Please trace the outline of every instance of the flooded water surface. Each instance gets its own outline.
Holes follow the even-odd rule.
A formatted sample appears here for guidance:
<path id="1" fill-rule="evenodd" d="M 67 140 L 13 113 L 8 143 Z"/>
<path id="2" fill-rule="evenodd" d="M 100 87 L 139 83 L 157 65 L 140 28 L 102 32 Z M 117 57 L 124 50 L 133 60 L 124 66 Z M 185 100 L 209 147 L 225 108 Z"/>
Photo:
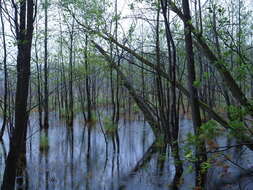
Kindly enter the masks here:
<path id="1" fill-rule="evenodd" d="M 59 189 L 63 190 L 78 189 L 120 189 L 163 189 L 169 182 L 170 177 L 173 173 L 168 166 L 163 168 L 163 174 L 159 173 L 156 164 L 158 156 L 154 150 L 151 151 L 154 141 L 154 137 L 150 128 L 144 121 L 132 121 L 120 120 L 118 127 L 118 136 L 119 142 L 117 143 L 114 136 L 106 133 L 103 128 L 103 121 L 98 122 L 94 125 L 90 127 L 84 124 L 82 117 L 77 117 L 74 121 L 73 127 L 67 126 L 63 119 L 61 121 L 57 115 L 51 113 L 50 123 L 50 127 L 48 131 L 48 136 L 38 131 L 38 123 L 36 117 L 31 117 L 29 125 L 29 129 L 27 137 L 27 151 L 26 158 L 27 164 L 24 176 L 19 176 L 16 178 L 23 178 L 30 190 L 37 189 Z M 49 144 L 48 151 L 41 151 L 44 142 Z M 2 159 L 1 172 L 3 176 L 4 164 L 4 159 Z M 7 149 L 8 142 L 6 140 L 5 144 Z M 149 157 L 142 160 L 144 155 Z"/>
<path id="2" fill-rule="evenodd" d="M 151 129 L 147 123 L 141 120 L 129 120 L 121 119 L 118 125 L 118 135 L 107 133 L 104 124 L 104 116 L 101 116 L 94 125 L 90 126 L 84 124 L 82 116 L 76 117 L 72 126 L 67 126 L 65 121 L 60 119 L 56 114 L 51 114 L 50 119 L 50 126 L 47 134 L 39 131 L 37 116 L 31 116 L 29 124 L 29 129 L 27 137 L 27 142 L 26 165 L 21 175 L 17 176 L 17 181 L 23 181 L 16 184 L 17 188 L 21 189 L 26 185 L 28 190 L 77 190 L 81 189 L 90 190 L 118 190 L 122 189 L 135 190 L 159 190 L 172 189 L 171 186 L 175 173 L 174 161 L 169 147 L 158 147 Z M 242 169 L 237 167 L 236 163 L 243 167 L 248 168 L 252 166 L 252 155 L 251 151 L 242 148 L 235 150 L 231 150 L 231 162 L 227 161 L 222 161 L 228 165 L 225 177 L 223 182 L 217 182 L 219 178 L 224 177 L 224 167 L 216 167 L 210 168 L 208 175 L 207 189 L 239 189 L 239 185 L 243 185 L 243 189 L 253 189 L 251 178 L 248 174 L 238 178 Z M 192 164 L 184 158 L 184 153 L 182 150 L 181 158 L 184 162 L 184 172 L 179 189 L 186 190 L 194 188 L 194 172 L 188 170 Z M 183 118 L 180 123 L 181 127 L 180 135 L 181 147 L 184 144 L 186 135 L 192 130 L 191 122 Z M 5 145 L 1 147 L 1 176 L 3 176 L 4 166 L 4 159 L 8 150 L 8 139 L 6 135 Z M 232 143 L 221 139 L 221 144 Z M 234 177 L 231 184 L 227 181 Z M 223 160 L 220 156 L 218 159 Z"/>

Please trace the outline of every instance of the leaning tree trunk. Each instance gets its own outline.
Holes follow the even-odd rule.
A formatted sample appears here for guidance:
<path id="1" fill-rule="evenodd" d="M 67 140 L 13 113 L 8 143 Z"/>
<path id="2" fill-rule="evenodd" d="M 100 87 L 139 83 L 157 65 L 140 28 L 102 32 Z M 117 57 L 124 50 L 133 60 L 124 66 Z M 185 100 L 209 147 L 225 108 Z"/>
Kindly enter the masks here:
<path id="1" fill-rule="evenodd" d="M 24 0 L 19 2 L 19 10 L 17 10 L 18 4 L 13 4 L 19 14 L 19 16 L 16 15 L 15 19 L 16 29 L 16 34 L 18 43 L 17 64 L 17 81 L 15 103 L 15 127 L 11 138 L 10 145 L 10 150 L 7 157 L 2 186 L 1 189 L 4 190 L 14 190 L 16 173 L 19 159 L 22 157 L 22 150 L 25 144 L 25 140 L 27 128 L 28 113 L 27 110 L 27 103 L 29 87 L 30 71 L 30 66 L 31 50 L 33 29 L 34 9 L 34 4 L 33 0 Z M 19 19 L 19 25 L 18 22 L 18 17 Z"/>

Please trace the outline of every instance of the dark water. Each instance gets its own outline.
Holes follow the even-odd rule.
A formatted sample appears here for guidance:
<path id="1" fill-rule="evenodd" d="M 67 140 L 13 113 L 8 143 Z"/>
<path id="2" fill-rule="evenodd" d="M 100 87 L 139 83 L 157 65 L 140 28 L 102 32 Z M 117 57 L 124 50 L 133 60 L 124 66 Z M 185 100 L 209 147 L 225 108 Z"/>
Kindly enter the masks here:
<path id="1" fill-rule="evenodd" d="M 38 121 L 36 116 L 31 116 L 29 127 L 27 143 L 27 165 L 23 175 L 16 178 L 25 180 L 29 190 L 77 190 L 81 189 L 90 190 L 116 190 L 120 189 L 137 190 L 169 190 L 175 173 L 173 159 L 169 148 L 158 150 L 154 146 L 154 137 L 150 128 L 145 122 L 138 120 L 131 121 L 122 119 L 120 120 L 118 132 L 119 138 L 119 151 L 114 145 L 112 137 L 107 136 L 106 138 L 101 128 L 103 123 L 103 118 L 91 128 L 85 127 L 82 117 L 76 117 L 74 124 L 72 129 L 66 126 L 65 120 L 60 120 L 56 114 L 51 114 L 50 119 L 50 128 L 48 132 L 48 136 L 49 148 L 48 152 L 41 152 L 39 147 L 41 142 L 38 130 Z M 245 171 L 241 168 L 249 168 L 253 167 L 252 151 L 242 148 L 232 149 L 226 154 L 230 156 L 232 162 L 223 159 L 221 154 L 217 158 L 227 165 L 224 172 L 224 166 L 214 166 L 210 169 L 208 174 L 207 189 L 222 189 L 226 190 L 233 189 L 244 189 L 253 190 L 252 179 L 249 174 L 240 176 Z M 194 188 L 194 173 L 187 170 L 191 164 L 183 158 L 184 153 L 182 149 L 181 154 L 185 169 L 180 190 L 188 190 Z M 182 118 L 180 124 L 181 125 L 180 136 L 181 147 L 183 148 L 187 134 L 193 129 L 190 121 Z M 2 145 L 1 150 L 0 164 L 1 178 L 4 170 L 4 150 Z M 217 136 L 217 143 L 223 145 L 237 143 Z M 221 183 L 219 179 L 229 180 L 233 183 Z M 6 135 L 5 146 L 8 152 L 8 139 Z M 235 163 L 243 167 L 239 168 Z"/>

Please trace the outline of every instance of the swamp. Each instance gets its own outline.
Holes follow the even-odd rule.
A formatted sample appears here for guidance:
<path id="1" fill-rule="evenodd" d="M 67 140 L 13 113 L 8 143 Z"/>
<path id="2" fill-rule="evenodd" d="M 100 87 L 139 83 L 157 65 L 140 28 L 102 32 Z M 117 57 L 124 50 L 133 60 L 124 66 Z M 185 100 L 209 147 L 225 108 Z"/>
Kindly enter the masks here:
<path id="1" fill-rule="evenodd" d="M 85 0 L 0 0 L 0 176 L 1 190 L 253 190 L 253 22 L 253 3 L 249 0 Z"/>

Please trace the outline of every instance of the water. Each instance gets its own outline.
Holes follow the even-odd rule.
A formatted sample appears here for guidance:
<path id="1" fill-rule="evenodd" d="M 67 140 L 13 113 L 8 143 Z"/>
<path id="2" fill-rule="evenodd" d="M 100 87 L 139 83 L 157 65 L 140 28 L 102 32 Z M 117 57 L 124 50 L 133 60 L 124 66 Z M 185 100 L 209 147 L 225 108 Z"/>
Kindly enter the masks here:
<path id="1" fill-rule="evenodd" d="M 44 153 L 40 152 L 40 144 L 38 128 L 38 124 L 36 116 L 31 116 L 28 133 L 27 148 L 27 177 L 29 189 L 47 189 L 51 190 L 55 189 L 68 190 L 89 189 L 93 190 L 100 189 L 117 189 L 120 185 L 127 189 L 163 189 L 164 185 L 161 179 L 168 180 L 169 171 L 165 171 L 163 176 L 157 176 L 156 165 L 158 155 L 154 154 L 145 166 L 141 169 L 136 171 L 136 175 L 132 178 L 133 174 L 132 171 L 152 144 L 154 140 L 153 134 L 149 126 L 144 121 L 128 121 L 120 120 L 118 133 L 120 141 L 119 140 L 120 148 L 119 153 L 114 149 L 112 136 L 105 139 L 99 122 L 89 130 L 84 124 L 82 117 L 77 117 L 74 121 L 73 130 L 66 126 L 65 122 L 61 120 L 52 113 L 50 120 L 50 128 L 48 132 L 49 149 L 48 153 Z M 2 159 L 1 171 L 3 174 L 4 164 L 4 159 Z M 6 146 L 9 143 L 5 142 Z"/>
<path id="2" fill-rule="evenodd" d="M 23 176 L 17 176 L 25 179 L 29 190 L 77 190 L 81 189 L 90 190 L 117 190 L 121 189 L 134 190 L 169 190 L 175 173 L 173 158 L 168 147 L 166 150 L 154 148 L 154 136 L 148 124 L 140 120 L 127 120 L 121 119 L 119 123 L 119 153 L 113 144 L 113 138 L 108 136 L 106 138 L 101 129 L 103 122 L 97 122 L 92 128 L 88 128 L 84 123 L 82 117 L 76 117 L 72 129 L 66 126 L 65 120 L 60 120 L 56 113 L 50 114 L 50 127 L 48 133 L 49 150 L 46 152 L 40 152 L 40 139 L 38 129 L 38 118 L 34 113 L 30 118 L 27 143 L 27 165 Z M 208 174 L 208 190 L 219 189 L 225 190 L 234 189 L 253 189 L 252 178 L 248 174 L 241 177 L 242 169 L 237 167 L 234 163 L 236 163 L 243 168 L 249 168 L 253 167 L 252 152 L 244 147 L 230 150 L 225 154 L 230 156 L 232 162 L 225 160 L 220 154 L 216 157 L 227 167 L 213 165 Z M 184 172 L 182 179 L 181 190 L 188 190 L 194 187 L 194 173 L 188 170 L 189 166 L 193 164 L 183 158 L 184 152 L 181 148 L 181 158 L 184 162 Z M 192 125 L 190 120 L 182 118 L 180 122 L 180 146 L 183 147 L 185 142 L 187 133 L 192 132 Z M 4 149 L 1 147 L 0 171 L 2 177 L 4 169 Z M 223 137 L 217 137 L 216 142 L 222 145 L 237 143 L 229 141 Z M 8 152 L 8 139 L 5 134 L 5 147 Z M 231 179 L 232 183 L 221 183 L 219 179 L 224 179 L 225 182 Z M 225 167 L 228 171 L 223 171 Z"/>

